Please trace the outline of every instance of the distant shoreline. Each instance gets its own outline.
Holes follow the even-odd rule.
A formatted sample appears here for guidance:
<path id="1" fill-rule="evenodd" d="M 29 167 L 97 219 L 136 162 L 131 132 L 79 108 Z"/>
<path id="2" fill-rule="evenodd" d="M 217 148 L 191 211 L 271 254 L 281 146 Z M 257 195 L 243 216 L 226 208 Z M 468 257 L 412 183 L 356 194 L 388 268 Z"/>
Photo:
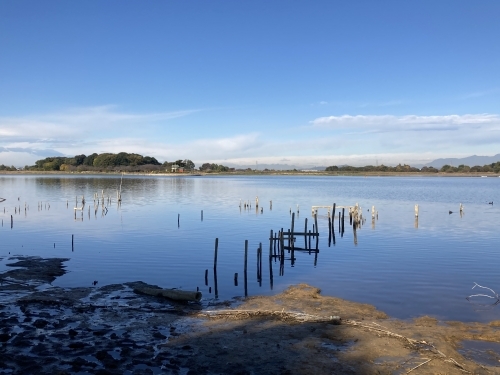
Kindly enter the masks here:
<path id="1" fill-rule="evenodd" d="M 432 173 L 406 172 L 328 172 L 324 171 L 312 172 L 290 171 L 258 171 L 246 172 L 220 172 L 208 173 L 204 172 L 190 173 L 154 173 L 132 172 L 123 172 L 125 176 L 157 176 L 180 177 L 226 176 L 317 176 L 326 177 L 324 176 L 339 177 L 345 176 L 354 177 L 477 177 L 488 177 L 499 178 L 500 174 L 492 172 L 449 173 L 444 172 Z M 100 172 L 95 171 L 81 172 L 51 171 L 0 171 L 0 175 L 59 175 L 90 176 L 94 175 L 99 176 L 121 176 L 122 172 Z"/>

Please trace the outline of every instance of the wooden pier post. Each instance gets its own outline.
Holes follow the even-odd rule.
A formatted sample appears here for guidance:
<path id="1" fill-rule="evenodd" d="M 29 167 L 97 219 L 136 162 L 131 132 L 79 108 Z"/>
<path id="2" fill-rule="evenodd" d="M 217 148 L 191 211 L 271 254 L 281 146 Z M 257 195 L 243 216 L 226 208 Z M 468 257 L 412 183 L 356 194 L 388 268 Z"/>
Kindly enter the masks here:
<path id="1" fill-rule="evenodd" d="M 304 246 L 307 250 L 307 222 L 308 220 L 306 216 L 305 221 L 305 225 L 304 234 L 305 246 Z"/>
<path id="2" fill-rule="evenodd" d="M 180 214 L 178 214 L 178 227 L 180 227 Z"/>
<path id="3" fill-rule="evenodd" d="M 248 295 L 247 282 L 247 272 L 248 254 L 248 240 L 245 240 L 245 248 L 244 267 L 244 287 L 245 297 L 249 296 Z"/>
<path id="4" fill-rule="evenodd" d="M 419 215 L 419 206 L 417 203 L 415 206 L 415 217 L 418 217 Z"/>
<path id="5" fill-rule="evenodd" d="M 341 229 L 342 233 L 344 233 L 344 229 L 345 215 L 345 208 L 342 208 L 342 218 Z"/>
<path id="6" fill-rule="evenodd" d="M 336 213 L 336 203 L 333 203 L 332 214 L 332 232 L 334 232 L 334 221 Z"/>
<path id="7" fill-rule="evenodd" d="M 74 251 L 74 236 L 72 233 L 72 251 Z"/>
<path id="8" fill-rule="evenodd" d="M 215 271 L 217 266 L 218 250 L 218 238 L 215 239 L 215 243 L 214 260 L 214 269 Z"/>
<path id="9" fill-rule="evenodd" d="M 208 286 L 208 269 L 206 269 L 205 272 L 205 285 Z"/>
<path id="10" fill-rule="evenodd" d="M 270 242 L 269 251 L 269 255 L 270 259 L 272 257 L 273 245 L 273 231 L 271 228 L 270 233 Z"/>
<path id="11" fill-rule="evenodd" d="M 234 276 L 234 286 L 238 286 L 238 273 L 235 273 Z"/>
<path id="12" fill-rule="evenodd" d="M 291 229 L 292 237 L 294 232 L 294 227 L 295 213 L 292 213 Z"/>
<path id="13" fill-rule="evenodd" d="M 203 221 L 203 210 L 201 210 L 201 221 Z"/>
<path id="14" fill-rule="evenodd" d="M 269 269 L 270 281 L 270 285 L 271 291 L 273 288 L 273 277 L 272 260 L 272 249 L 270 246 L 269 257 Z M 272 234 L 272 231 L 271 232 Z M 271 237 L 272 239 L 272 236 Z"/>

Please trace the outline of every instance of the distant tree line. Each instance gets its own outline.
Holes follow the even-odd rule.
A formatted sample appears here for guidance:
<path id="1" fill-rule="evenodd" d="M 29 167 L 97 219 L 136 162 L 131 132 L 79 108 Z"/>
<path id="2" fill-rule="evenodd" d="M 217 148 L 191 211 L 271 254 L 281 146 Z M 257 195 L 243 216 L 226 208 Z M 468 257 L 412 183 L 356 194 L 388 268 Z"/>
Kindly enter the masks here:
<path id="1" fill-rule="evenodd" d="M 325 171 L 332 172 L 383 172 L 428 173 L 436 173 L 440 172 L 445 173 L 458 173 L 481 172 L 489 172 L 500 173 L 500 161 L 498 162 L 482 166 L 476 166 L 470 167 L 462 164 L 457 167 L 446 165 L 439 169 L 432 167 L 428 167 L 426 166 L 420 169 L 405 164 L 403 165 L 399 164 L 393 167 L 384 165 L 376 166 L 369 165 L 361 167 L 345 166 L 330 166 L 325 169 Z"/>
<path id="2" fill-rule="evenodd" d="M 230 168 L 226 166 L 213 163 L 204 163 L 199 168 L 200 171 L 207 172 L 207 173 L 214 172 L 228 172 L 236 170 L 234 168 Z"/>
<path id="3" fill-rule="evenodd" d="M 17 171 L 17 168 L 13 166 L 9 167 L 10 166 L 6 166 L 2 164 L 0 166 L 0 171 Z"/>
<path id="4" fill-rule="evenodd" d="M 24 169 L 42 171 L 94 171 L 117 170 L 150 170 L 162 165 L 154 157 L 144 156 L 138 154 L 121 152 L 117 154 L 109 153 L 104 153 L 100 154 L 94 153 L 87 156 L 83 154 L 72 157 L 49 157 L 36 161 L 34 166 L 30 166 Z"/>

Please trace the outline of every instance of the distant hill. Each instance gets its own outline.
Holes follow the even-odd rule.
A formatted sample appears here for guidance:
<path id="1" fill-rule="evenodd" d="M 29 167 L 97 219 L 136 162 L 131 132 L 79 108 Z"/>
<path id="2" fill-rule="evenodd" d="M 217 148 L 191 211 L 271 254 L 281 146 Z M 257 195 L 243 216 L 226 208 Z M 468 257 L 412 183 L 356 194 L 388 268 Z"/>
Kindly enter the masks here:
<path id="1" fill-rule="evenodd" d="M 449 165 L 457 167 L 462 164 L 472 167 L 477 165 L 482 166 L 488 164 L 495 163 L 500 161 L 500 154 L 497 154 L 493 156 L 479 156 L 475 155 L 463 158 L 445 158 L 437 159 L 429 163 L 425 164 L 425 166 L 431 166 L 438 169 L 445 165 Z"/>

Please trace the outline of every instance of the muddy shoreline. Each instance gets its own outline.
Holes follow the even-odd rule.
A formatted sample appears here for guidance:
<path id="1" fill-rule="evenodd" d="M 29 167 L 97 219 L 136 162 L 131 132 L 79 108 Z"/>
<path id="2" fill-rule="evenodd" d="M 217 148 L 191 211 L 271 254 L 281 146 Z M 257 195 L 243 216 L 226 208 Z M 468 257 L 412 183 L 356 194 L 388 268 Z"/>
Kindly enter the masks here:
<path id="1" fill-rule="evenodd" d="M 438 321 L 430 317 L 421 317 L 410 321 L 394 320 L 372 306 L 321 295 L 318 289 L 304 284 L 293 286 L 275 296 L 231 300 L 209 305 L 205 303 L 182 303 L 137 293 L 142 287 L 156 287 L 139 282 L 80 288 L 55 288 L 49 284 L 64 273 L 64 263 L 67 259 L 44 259 L 36 257 L 11 257 L 9 263 L 10 269 L 0 275 L 0 374 L 329 374 L 500 374 L 500 353 L 486 347 L 483 358 L 462 348 L 464 339 L 492 345 L 500 343 L 500 320 L 487 324 Z"/>

